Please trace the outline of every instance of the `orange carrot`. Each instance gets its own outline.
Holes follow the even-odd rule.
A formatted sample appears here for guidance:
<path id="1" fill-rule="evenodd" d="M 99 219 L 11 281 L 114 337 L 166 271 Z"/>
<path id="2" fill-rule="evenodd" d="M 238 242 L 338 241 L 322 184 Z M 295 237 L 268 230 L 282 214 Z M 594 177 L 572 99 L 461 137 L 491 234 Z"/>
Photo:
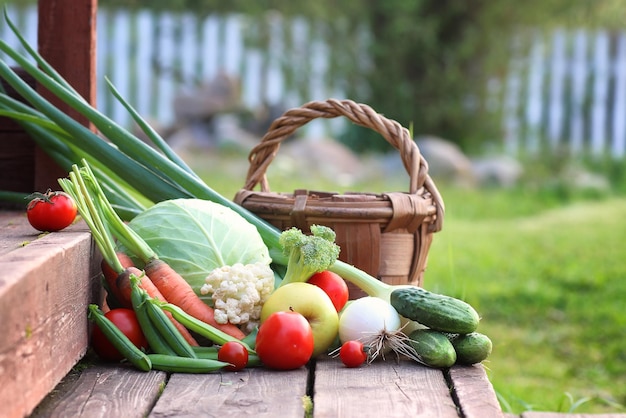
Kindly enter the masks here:
<path id="1" fill-rule="evenodd" d="M 117 268 L 108 263 L 105 257 L 100 264 L 100 269 L 104 275 L 104 279 L 107 285 L 107 291 L 111 292 L 114 300 L 119 306 L 126 308 L 131 308 L 130 299 L 124 298 L 117 287 L 117 277 L 124 271 L 119 269 L 119 264 Z M 127 255 L 121 252 L 115 253 L 123 269 L 129 267 L 134 267 L 133 260 Z"/>
<path id="2" fill-rule="evenodd" d="M 175 271 L 165 262 L 159 259 L 153 259 L 146 264 L 145 269 L 146 273 L 168 301 L 173 304 L 179 307 L 190 315 L 221 330 L 226 333 L 238 339 L 243 339 L 245 335 L 238 327 L 232 324 L 219 324 L 215 321 L 213 308 L 208 305 L 199 298 L 187 281 Z"/>
<path id="3" fill-rule="evenodd" d="M 123 252 L 118 251 L 117 253 L 116 251 L 116 255 L 122 266 L 122 267 L 126 268 L 131 267 L 135 267 L 135 265 L 133 261 L 130 256 Z"/>
<path id="4" fill-rule="evenodd" d="M 119 291 L 120 295 L 124 302 L 122 303 L 130 302 L 131 292 L 130 275 L 132 274 L 140 278 L 139 287 L 146 291 L 150 297 L 164 302 L 168 302 L 159 290 L 145 273 L 134 267 L 128 267 L 116 278 L 116 287 Z M 168 317 L 187 341 L 190 345 L 197 346 L 199 345 L 195 339 L 191 334 L 189 330 L 172 317 L 171 313 L 165 312 Z"/>
<path id="5" fill-rule="evenodd" d="M 107 260 L 103 258 L 101 262 L 101 270 L 104 276 L 107 285 L 107 289 L 112 295 L 116 302 L 122 306 L 127 308 L 131 308 L 130 298 L 124 297 L 120 292 L 117 285 L 118 276 L 123 272 L 123 270 L 119 271 L 113 266 L 107 262 Z M 122 252 L 117 252 L 116 255 L 123 269 L 135 266 L 131 258 L 126 254 Z"/>

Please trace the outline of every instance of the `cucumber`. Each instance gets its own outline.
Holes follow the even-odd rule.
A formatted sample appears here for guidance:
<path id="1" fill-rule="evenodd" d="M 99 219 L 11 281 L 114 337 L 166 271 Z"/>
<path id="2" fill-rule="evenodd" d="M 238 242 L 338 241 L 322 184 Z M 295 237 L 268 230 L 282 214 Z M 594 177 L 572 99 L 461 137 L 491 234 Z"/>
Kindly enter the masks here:
<path id="1" fill-rule="evenodd" d="M 474 333 L 455 335 L 449 337 L 456 353 L 457 359 L 457 364 L 468 365 L 479 363 L 488 358 L 492 351 L 492 342 L 489 337 L 481 333 L 473 332 Z"/>
<path id="2" fill-rule="evenodd" d="M 450 333 L 467 334 L 473 332 L 477 329 L 480 318 L 478 314 L 471 305 L 459 299 L 444 295 L 433 293 L 416 286 L 397 289 L 390 294 L 390 302 L 401 316 L 419 323 L 431 329 Z"/>
<path id="3" fill-rule="evenodd" d="M 409 334 L 409 344 L 415 351 L 422 363 L 430 367 L 437 368 L 445 368 L 450 367 L 455 363 L 457 358 L 455 350 L 451 342 L 445 334 L 436 330 L 426 329 L 418 329 Z"/>

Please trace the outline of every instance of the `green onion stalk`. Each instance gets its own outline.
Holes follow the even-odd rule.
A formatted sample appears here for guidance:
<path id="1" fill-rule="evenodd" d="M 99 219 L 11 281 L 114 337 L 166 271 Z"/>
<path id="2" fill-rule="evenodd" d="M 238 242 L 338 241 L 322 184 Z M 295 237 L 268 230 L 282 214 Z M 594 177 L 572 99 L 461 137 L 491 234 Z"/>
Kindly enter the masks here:
<path id="1" fill-rule="evenodd" d="M 81 216 L 91 231 L 94 240 L 104 259 L 114 271 L 121 272 L 123 268 L 116 254 L 114 239 L 110 229 L 103 220 L 97 206 L 90 197 L 89 189 L 76 165 L 69 173 L 68 178 L 59 179 L 59 183 L 63 190 L 71 196 L 76 203 Z"/>
<path id="2" fill-rule="evenodd" d="M 164 200 L 180 198 L 193 198 L 209 200 L 232 209 L 257 228 L 275 264 L 284 267 L 288 265 L 289 258 L 283 251 L 279 241 L 281 231 L 256 215 L 217 192 L 200 179 L 119 93 L 107 79 L 108 89 L 126 109 L 154 146 L 148 144 L 87 103 L 28 43 L 11 21 L 5 10 L 5 20 L 20 42 L 28 56 L 24 56 L 0 39 L 0 51 L 12 59 L 42 86 L 70 107 L 88 119 L 106 139 L 81 124 L 57 108 L 21 79 L 4 60 L 0 58 L 0 75 L 30 106 L 25 105 L 8 96 L 5 92 L 0 92 L 0 115 L 15 119 L 53 159 L 68 171 L 81 160 L 87 161 L 115 209 L 125 220 L 129 220 L 151 204 Z M 387 285 L 352 265 L 338 260 L 329 268 L 370 295 L 387 299 L 394 287 Z"/>

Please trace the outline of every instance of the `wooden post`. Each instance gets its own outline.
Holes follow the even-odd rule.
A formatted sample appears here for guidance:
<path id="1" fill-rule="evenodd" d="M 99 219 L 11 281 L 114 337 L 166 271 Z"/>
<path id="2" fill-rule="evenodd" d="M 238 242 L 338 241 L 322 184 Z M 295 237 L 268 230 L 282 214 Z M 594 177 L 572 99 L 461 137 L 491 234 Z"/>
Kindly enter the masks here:
<path id="1" fill-rule="evenodd" d="M 91 104 L 95 104 L 96 98 L 96 24 L 97 0 L 38 0 L 38 49 L 40 54 Z M 37 147 L 35 157 L 35 167 L 34 190 L 44 191 L 48 188 L 58 189 L 57 179 L 68 174 L 41 150 Z M 40 87 L 39 91 L 54 104 L 69 115 L 88 126 L 89 122 L 82 116 L 54 98 Z"/>

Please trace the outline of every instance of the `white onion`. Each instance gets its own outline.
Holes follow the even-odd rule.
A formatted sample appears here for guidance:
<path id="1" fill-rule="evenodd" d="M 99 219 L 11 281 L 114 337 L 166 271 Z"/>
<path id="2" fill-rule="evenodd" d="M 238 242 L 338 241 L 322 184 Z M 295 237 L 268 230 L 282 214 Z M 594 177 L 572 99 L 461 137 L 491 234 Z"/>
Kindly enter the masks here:
<path id="1" fill-rule="evenodd" d="M 370 345 L 380 340 L 381 336 L 394 333 L 401 328 L 401 320 L 400 316 L 394 307 L 389 303 L 379 298 L 367 296 L 352 301 L 342 312 L 339 321 L 339 337 L 342 343 L 352 340 L 360 341 L 365 345 Z M 383 352 L 388 351 L 392 347 L 383 347 Z"/>

